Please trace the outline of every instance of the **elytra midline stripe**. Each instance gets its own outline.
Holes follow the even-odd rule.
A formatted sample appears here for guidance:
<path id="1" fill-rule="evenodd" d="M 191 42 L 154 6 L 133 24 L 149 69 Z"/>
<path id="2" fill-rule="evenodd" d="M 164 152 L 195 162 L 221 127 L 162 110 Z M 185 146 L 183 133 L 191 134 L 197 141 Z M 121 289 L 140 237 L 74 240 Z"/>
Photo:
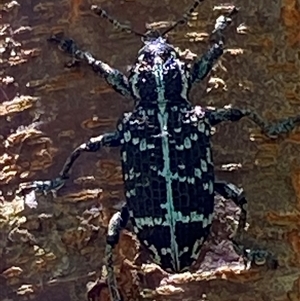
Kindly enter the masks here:
<path id="1" fill-rule="evenodd" d="M 165 178 L 166 184 L 166 188 L 167 202 L 160 205 L 162 209 L 166 209 L 167 212 L 166 217 L 167 218 L 166 223 L 170 226 L 171 250 L 172 250 L 171 254 L 173 266 L 176 271 L 180 269 L 179 253 L 178 246 L 176 239 L 175 230 L 176 220 L 173 214 L 175 211 L 173 200 L 172 189 L 172 180 L 173 176 L 170 169 L 170 153 L 169 149 L 168 126 L 168 114 L 166 110 L 165 88 L 163 78 L 163 72 L 162 61 L 158 56 L 156 61 L 155 59 L 154 72 L 156 83 L 157 98 L 157 102 L 159 110 L 158 115 L 158 120 L 160 125 L 162 144 L 162 148 L 164 165 L 164 169 L 159 173 Z"/>

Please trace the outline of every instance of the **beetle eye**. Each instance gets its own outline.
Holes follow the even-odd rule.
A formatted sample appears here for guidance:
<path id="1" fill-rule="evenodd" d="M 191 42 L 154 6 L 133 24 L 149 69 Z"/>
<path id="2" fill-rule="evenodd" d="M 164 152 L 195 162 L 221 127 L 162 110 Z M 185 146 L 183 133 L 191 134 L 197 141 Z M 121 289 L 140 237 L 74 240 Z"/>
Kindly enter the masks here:
<path id="1" fill-rule="evenodd" d="M 152 62 L 153 60 L 153 55 L 152 54 L 148 52 L 149 53 L 145 53 L 144 57 L 144 61 L 148 62 Z"/>
<path id="2" fill-rule="evenodd" d="M 167 51 L 163 53 L 162 58 L 165 62 L 166 61 L 171 58 L 170 52 L 168 51 Z"/>

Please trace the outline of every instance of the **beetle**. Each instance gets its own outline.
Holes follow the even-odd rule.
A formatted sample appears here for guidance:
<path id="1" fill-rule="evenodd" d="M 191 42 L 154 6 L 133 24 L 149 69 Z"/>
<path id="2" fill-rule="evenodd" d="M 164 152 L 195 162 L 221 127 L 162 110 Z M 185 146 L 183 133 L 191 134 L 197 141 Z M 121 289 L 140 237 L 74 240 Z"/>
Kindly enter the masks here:
<path id="1" fill-rule="evenodd" d="M 134 111 L 124 114 L 117 123 L 116 130 L 93 138 L 77 147 L 67 159 L 57 179 L 46 181 L 34 181 L 32 186 L 36 191 L 53 192 L 63 186 L 76 159 L 84 152 L 97 152 L 103 147 L 120 147 L 120 151 L 126 203 L 122 209 L 114 214 L 109 222 L 105 254 L 108 285 L 111 299 L 115 301 L 121 300 L 113 270 L 112 252 L 114 247 L 118 242 L 120 232 L 130 219 L 133 226 L 133 230 L 141 242 L 151 253 L 154 261 L 167 271 L 180 272 L 187 270 L 197 259 L 210 230 L 214 208 L 214 196 L 217 192 L 227 199 L 231 199 L 242 209 L 241 225 L 245 225 L 247 201 L 242 190 L 233 184 L 215 179 L 211 145 L 210 140 L 212 127 L 224 121 L 238 121 L 244 117 L 248 117 L 258 125 L 266 135 L 272 137 L 292 130 L 300 120 L 299 116 L 287 118 L 270 125 L 256 113 L 248 109 L 230 108 L 213 109 L 200 106 L 193 106 L 189 101 L 189 93 L 192 85 L 204 79 L 210 72 L 224 50 L 224 37 L 222 32 L 231 22 L 231 17 L 239 11 L 235 8 L 226 16 L 222 16 L 217 19 L 212 35 L 216 35 L 216 40 L 205 54 L 197 58 L 191 67 L 181 60 L 179 52 L 166 38 L 166 34 L 177 26 L 185 23 L 203 0 L 198 0 L 181 19 L 163 32 L 151 31 L 141 34 L 111 18 L 100 7 L 93 5 L 91 9 L 97 15 L 105 18 L 121 30 L 142 37 L 143 45 L 138 52 L 136 60 L 127 77 L 118 70 L 97 59 L 90 52 L 81 50 L 72 39 L 53 36 L 48 41 L 58 44 L 59 48 L 73 57 L 70 65 L 83 61 L 92 67 L 93 71 L 102 76 L 115 91 L 126 97 L 133 98 L 135 102 Z M 247 258 L 254 261 L 261 259 L 262 253 L 253 251 Z"/>

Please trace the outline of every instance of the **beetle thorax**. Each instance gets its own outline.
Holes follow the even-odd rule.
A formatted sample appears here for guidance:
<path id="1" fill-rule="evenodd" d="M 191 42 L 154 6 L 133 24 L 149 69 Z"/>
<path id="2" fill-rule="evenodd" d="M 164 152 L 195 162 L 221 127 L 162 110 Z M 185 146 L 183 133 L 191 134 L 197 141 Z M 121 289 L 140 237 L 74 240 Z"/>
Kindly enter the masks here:
<path id="1" fill-rule="evenodd" d="M 186 101 L 189 88 L 189 74 L 185 64 L 179 58 L 179 56 L 174 47 L 166 42 L 167 41 L 161 37 L 145 42 L 145 46 L 139 51 L 136 63 L 132 69 L 129 79 L 133 96 L 138 101 L 150 106 L 159 103 L 173 102 L 171 103 Z"/>

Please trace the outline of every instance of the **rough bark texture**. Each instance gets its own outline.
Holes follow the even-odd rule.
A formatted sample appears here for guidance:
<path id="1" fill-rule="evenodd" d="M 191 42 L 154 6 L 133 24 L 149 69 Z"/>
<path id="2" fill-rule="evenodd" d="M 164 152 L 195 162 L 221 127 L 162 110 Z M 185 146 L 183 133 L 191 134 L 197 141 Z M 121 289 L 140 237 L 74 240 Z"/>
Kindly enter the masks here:
<path id="1" fill-rule="evenodd" d="M 30 208 L 24 204 L 24 197 L 15 194 L 20 183 L 56 177 L 66 158 L 75 147 L 90 137 L 114 128 L 117 119 L 123 112 L 132 110 L 133 103 L 123 99 L 113 91 L 85 65 L 70 70 L 63 67 L 68 58 L 45 40 L 54 32 L 64 31 L 65 35 L 74 38 L 81 47 L 89 50 L 99 58 L 123 71 L 132 63 L 141 44 L 137 37 L 117 32 L 104 20 L 98 19 L 91 14 L 89 8 L 92 3 L 100 5 L 119 20 L 130 20 L 136 30 L 143 31 L 145 23 L 176 20 L 193 0 L 154 0 L 118 1 L 84 0 L 49 1 L 33 0 L 11 1 L 1 0 L 0 7 L 2 15 L 0 33 L 1 66 L 0 113 L 0 234 L 0 300 L 51 300 L 55 301 L 84 300 L 86 282 L 95 280 L 102 264 L 106 228 L 109 218 L 123 200 L 122 181 L 118 150 L 103 150 L 96 155 L 86 154 L 79 158 L 66 185 L 55 200 L 51 195 L 37 197 L 38 208 Z M 148 297 L 153 300 L 288 301 L 300 300 L 300 240 L 299 236 L 300 214 L 300 129 L 274 141 L 264 137 L 256 126 L 247 119 L 235 124 L 225 123 L 218 127 L 214 139 L 214 157 L 218 177 L 244 186 L 249 202 L 249 229 L 244 238 L 246 245 L 270 249 L 279 260 L 279 268 L 275 271 L 266 268 L 241 271 L 241 259 L 232 250 L 228 237 L 239 215 L 231 204 L 218 199 L 216 220 L 210 248 L 196 273 L 169 276 L 154 265 L 143 266 L 144 277 L 139 277 L 133 264 L 136 254 L 143 254 L 130 232 L 124 231 L 116 256 L 116 270 L 122 293 L 126 301 L 142 299 L 138 292 L 142 288 L 148 288 Z M 202 83 L 193 89 L 191 95 L 193 103 L 220 107 L 227 105 L 252 108 L 269 120 L 299 114 L 300 94 L 299 50 L 300 34 L 300 9 L 298 0 L 271 0 L 249 1 L 244 0 L 236 3 L 241 9 L 234 26 L 227 33 L 228 50 L 212 73 L 208 82 Z M 223 3 L 207 0 L 187 26 L 180 27 L 171 34 L 172 44 L 199 54 L 207 49 L 206 38 L 221 11 L 212 9 Z M 107 300 L 107 293 L 105 289 L 96 299 Z M 233 29 L 244 21 L 238 33 Z"/>

